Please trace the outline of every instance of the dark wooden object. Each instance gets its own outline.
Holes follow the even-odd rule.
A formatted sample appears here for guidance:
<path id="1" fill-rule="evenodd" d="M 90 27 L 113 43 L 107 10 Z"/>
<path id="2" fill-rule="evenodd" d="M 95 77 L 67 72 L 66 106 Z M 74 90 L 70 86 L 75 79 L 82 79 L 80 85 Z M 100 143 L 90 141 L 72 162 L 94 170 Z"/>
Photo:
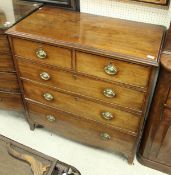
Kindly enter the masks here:
<path id="1" fill-rule="evenodd" d="M 150 3 L 160 5 L 167 6 L 165 5 L 169 6 L 170 0 L 136 0 L 134 1 L 141 2 Z"/>
<path id="2" fill-rule="evenodd" d="M 111 151 L 117 150 L 127 156 L 129 163 L 132 163 L 134 157 L 141 132 L 142 125 L 147 111 L 147 107 L 154 88 L 158 70 L 160 49 L 162 43 L 164 28 L 151 25 L 104 17 L 100 17 L 92 15 L 49 7 L 44 7 L 19 23 L 8 31 L 13 52 L 13 56 L 22 91 L 25 107 L 27 110 L 27 119 L 32 130 L 36 126 L 41 125 L 59 134 L 82 143 Z"/>
<path id="3" fill-rule="evenodd" d="M 11 140 L 2 136 L 0 136 L 0 155 L 1 153 L 0 160 L 0 174 L 5 175 L 17 174 L 20 175 L 49 175 L 80 175 L 80 173 L 73 167 L 43 154 Z"/>
<path id="4" fill-rule="evenodd" d="M 0 10 L 1 8 L 0 15 L 0 108 L 3 109 L 8 109 L 20 111 L 23 111 L 23 107 L 20 90 L 16 74 L 16 70 L 15 70 L 12 58 L 12 55 L 8 39 L 6 34 L 5 33 L 6 30 L 18 22 L 26 16 L 37 9 L 42 4 L 37 4 L 37 6 L 33 5 L 34 3 L 20 1 L 18 0 L 7 0 L 5 1 L 6 7 L 4 4 L 0 4 Z M 9 9 L 13 9 L 15 11 L 9 11 Z"/>
<path id="5" fill-rule="evenodd" d="M 138 155 L 138 159 L 141 163 L 145 165 L 164 172 L 171 174 L 171 30 L 170 28 L 167 38 L 165 47 L 161 57 L 161 67 L 159 76 L 152 104 L 150 113 L 144 131 L 144 133 L 140 148 Z"/>
<path id="6" fill-rule="evenodd" d="M 80 11 L 80 0 L 25 0 L 27 1 L 31 1 L 44 3 L 46 5 L 53 5 L 58 7 L 59 9 L 59 7 L 68 9 L 78 11 Z"/>

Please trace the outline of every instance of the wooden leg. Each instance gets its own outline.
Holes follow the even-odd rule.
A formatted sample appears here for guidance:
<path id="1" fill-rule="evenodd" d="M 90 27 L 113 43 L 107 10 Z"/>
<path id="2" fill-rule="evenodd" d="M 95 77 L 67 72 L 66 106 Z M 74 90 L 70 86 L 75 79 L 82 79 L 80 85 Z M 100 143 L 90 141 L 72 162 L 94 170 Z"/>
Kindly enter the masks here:
<path id="1" fill-rule="evenodd" d="M 35 127 L 35 124 L 31 123 L 29 123 L 30 129 L 30 130 L 34 131 Z"/>
<path id="2" fill-rule="evenodd" d="M 131 156 L 128 156 L 128 164 L 131 165 L 132 165 L 134 160 L 134 156 L 133 155 L 129 155 Z"/>

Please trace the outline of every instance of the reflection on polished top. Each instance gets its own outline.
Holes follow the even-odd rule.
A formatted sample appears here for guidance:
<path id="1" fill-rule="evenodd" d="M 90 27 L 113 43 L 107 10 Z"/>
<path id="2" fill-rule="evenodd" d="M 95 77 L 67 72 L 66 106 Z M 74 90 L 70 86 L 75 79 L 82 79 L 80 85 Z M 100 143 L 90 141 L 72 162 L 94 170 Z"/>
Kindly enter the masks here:
<path id="1" fill-rule="evenodd" d="M 10 29 L 8 30 L 8 34 L 17 35 L 21 35 L 26 38 L 30 38 L 39 40 L 50 43 L 55 43 L 62 46 L 63 45 L 70 47 L 78 48 L 82 50 L 87 50 L 91 51 L 95 53 L 100 53 L 104 55 L 109 55 L 115 57 L 119 57 L 123 59 L 127 59 L 138 62 L 142 62 L 158 66 L 158 57 L 163 36 L 164 28 L 160 26 L 129 21 L 99 16 L 84 13 L 80 13 L 61 9 L 58 9 L 54 7 L 43 7 Z"/>
<path id="2" fill-rule="evenodd" d="M 20 0 L 0 0 L 0 29 L 3 30 L 8 28 L 12 26 L 19 21 L 36 9 L 42 5 L 39 3 L 28 2 Z"/>

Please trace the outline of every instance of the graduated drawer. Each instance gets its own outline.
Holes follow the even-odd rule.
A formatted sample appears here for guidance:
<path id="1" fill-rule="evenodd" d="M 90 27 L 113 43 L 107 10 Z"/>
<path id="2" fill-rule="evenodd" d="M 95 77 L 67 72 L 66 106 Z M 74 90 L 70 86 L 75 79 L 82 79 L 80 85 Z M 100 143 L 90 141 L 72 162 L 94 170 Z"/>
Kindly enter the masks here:
<path id="1" fill-rule="evenodd" d="M 99 56 L 94 55 L 80 52 L 76 52 L 76 67 L 77 71 L 83 73 L 101 78 L 122 83 L 138 86 L 143 87 L 147 87 L 150 75 L 151 69 L 150 71 L 150 67 L 147 67 L 135 64 L 129 63 L 123 61 L 119 61 L 117 60 Z"/>
<path id="2" fill-rule="evenodd" d="M 9 53 L 10 52 L 10 48 L 8 40 L 7 35 L 2 34 L 2 36 L 0 33 L 0 52 L 3 53 Z"/>
<path id="3" fill-rule="evenodd" d="M 18 63 L 21 76 L 22 77 L 32 80 L 48 84 L 46 85 L 54 86 L 58 88 L 73 92 L 81 95 L 91 97 L 113 104 L 117 104 L 126 107 L 132 108 L 141 111 L 145 96 L 145 93 L 140 92 L 129 88 L 123 87 L 110 83 L 108 83 L 94 79 L 88 78 L 85 76 L 75 75 L 74 77 L 72 73 L 71 73 L 56 69 L 40 66 L 36 64 L 32 64 L 28 62 L 24 62 L 19 59 L 18 58 Z"/>
<path id="4" fill-rule="evenodd" d="M 4 92 L 0 91 L 0 108 L 3 109 L 7 109 L 20 111 L 24 110 L 22 103 L 21 95 L 19 94 Z"/>
<path id="5" fill-rule="evenodd" d="M 12 71 L 16 70 L 14 69 L 14 65 L 12 60 L 12 56 L 9 54 L 0 53 L 0 71 Z"/>
<path id="6" fill-rule="evenodd" d="M 56 47 L 49 45 L 31 41 L 19 39 L 17 38 L 13 38 L 14 54 L 17 56 L 32 60 L 34 60 L 40 62 L 44 64 L 48 64 L 53 66 L 57 66 L 66 68 L 71 69 L 71 51 L 68 49 L 57 47 Z"/>
<path id="7" fill-rule="evenodd" d="M 42 105 L 39 105 L 28 103 L 27 104 L 29 112 L 30 118 L 33 122 L 33 123 L 42 125 L 47 128 L 54 131 L 59 134 L 73 140 L 78 141 L 82 143 L 100 148 L 112 151 L 120 151 L 129 154 L 132 150 L 136 139 L 135 137 L 130 135 L 124 134 L 118 131 L 99 124 L 95 122 L 82 119 L 78 117 L 75 117 L 66 113 L 61 112 L 57 110 L 51 109 L 53 108 L 48 108 Z"/>
<path id="8" fill-rule="evenodd" d="M 16 73 L 12 73 L 0 72 L 0 90 L 7 91 L 19 92 L 19 86 L 17 81 L 17 77 Z"/>
<path id="9" fill-rule="evenodd" d="M 33 83 L 31 83 L 28 81 L 23 81 L 25 97 L 28 99 L 31 99 L 42 103 L 59 109 L 65 111 L 70 112 L 76 115 L 96 121 L 110 125 L 114 127 L 130 133 L 136 134 L 139 126 L 140 120 L 140 116 L 137 116 L 130 113 L 126 112 L 100 104 L 80 98 L 76 97 L 56 91 L 56 90 L 48 88 L 48 87 Z"/>

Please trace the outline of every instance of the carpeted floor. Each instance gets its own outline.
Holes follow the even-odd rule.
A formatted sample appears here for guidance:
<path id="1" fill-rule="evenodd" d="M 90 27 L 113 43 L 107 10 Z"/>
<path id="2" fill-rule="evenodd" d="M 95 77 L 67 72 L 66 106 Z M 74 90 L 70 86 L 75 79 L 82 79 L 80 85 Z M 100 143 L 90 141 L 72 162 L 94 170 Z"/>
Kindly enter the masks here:
<path id="1" fill-rule="evenodd" d="M 12 139 L 23 144 L 46 154 L 64 162 L 70 164 L 74 166 L 84 175 L 165 175 L 158 171 L 145 167 L 138 163 L 136 159 L 134 161 L 134 165 L 131 166 L 127 164 L 127 162 L 125 158 L 118 154 L 110 153 L 79 144 L 60 137 L 50 132 L 43 129 L 36 129 L 34 132 L 29 130 L 29 127 L 22 115 L 17 113 L 13 112 L 0 111 L 0 134 Z"/>

